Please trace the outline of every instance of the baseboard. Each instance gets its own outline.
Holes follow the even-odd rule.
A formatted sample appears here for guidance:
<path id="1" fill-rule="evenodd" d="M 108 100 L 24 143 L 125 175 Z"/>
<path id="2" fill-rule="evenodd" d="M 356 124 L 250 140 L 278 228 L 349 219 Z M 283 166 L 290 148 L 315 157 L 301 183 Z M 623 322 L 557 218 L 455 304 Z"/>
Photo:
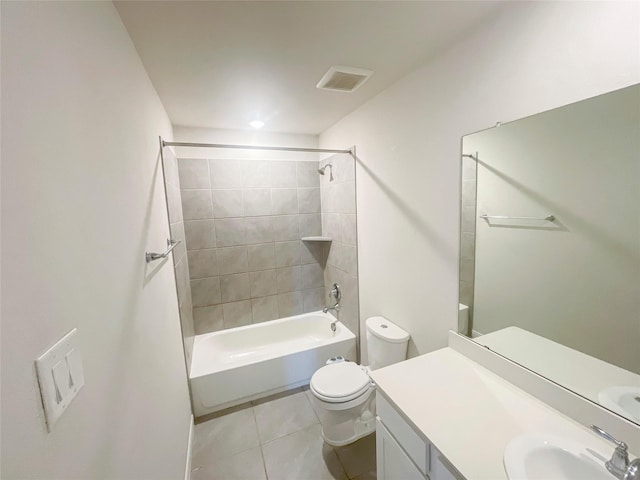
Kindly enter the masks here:
<path id="1" fill-rule="evenodd" d="M 194 431 L 194 418 L 193 413 L 190 417 L 189 435 L 188 439 L 187 452 L 185 472 L 185 480 L 190 480 L 191 474 L 191 466 L 192 450 Z"/>

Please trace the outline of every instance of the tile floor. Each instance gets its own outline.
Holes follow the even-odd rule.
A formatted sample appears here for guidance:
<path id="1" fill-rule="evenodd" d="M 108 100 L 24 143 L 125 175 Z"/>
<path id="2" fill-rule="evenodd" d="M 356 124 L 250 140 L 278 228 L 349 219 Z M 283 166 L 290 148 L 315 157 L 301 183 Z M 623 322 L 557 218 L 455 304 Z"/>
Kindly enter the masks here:
<path id="1" fill-rule="evenodd" d="M 376 480 L 375 442 L 375 433 L 347 446 L 335 448 L 323 442 L 318 418 L 311 405 L 308 388 L 299 388 L 288 392 L 238 406 L 210 416 L 204 421 L 199 422 L 195 425 L 191 480 Z"/>

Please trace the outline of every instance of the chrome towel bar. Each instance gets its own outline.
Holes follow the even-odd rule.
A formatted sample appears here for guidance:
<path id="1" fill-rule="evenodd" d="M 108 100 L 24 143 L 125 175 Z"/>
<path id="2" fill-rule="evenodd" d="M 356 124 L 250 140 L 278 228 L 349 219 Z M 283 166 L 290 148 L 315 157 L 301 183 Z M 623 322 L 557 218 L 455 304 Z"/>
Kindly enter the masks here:
<path id="1" fill-rule="evenodd" d="M 169 253 L 182 241 L 170 239 L 167 239 L 167 249 L 164 253 L 160 253 L 146 252 L 145 257 L 147 263 L 150 263 L 152 261 L 168 257 Z"/>
<path id="2" fill-rule="evenodd" d="M 553 215 L 549 215 L 545 217 L 526 217 L 504 216 L 500 216 L 483 214 L 478 217 L 486 220 L 491 219 L 504 219 L 527 220 L 532 220 L 547 221 L 552 222 L 556 220 L 556 217 Z"/>

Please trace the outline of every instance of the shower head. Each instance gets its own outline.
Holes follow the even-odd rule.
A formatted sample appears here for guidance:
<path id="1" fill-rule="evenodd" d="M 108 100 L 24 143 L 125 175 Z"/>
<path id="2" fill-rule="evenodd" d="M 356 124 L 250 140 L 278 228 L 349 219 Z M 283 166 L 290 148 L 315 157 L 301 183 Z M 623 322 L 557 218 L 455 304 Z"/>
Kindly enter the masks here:
<path id="1" fill-rule="evenodd" d="M 323 175 L 325 174 L 325 170 L 328 166 L 329 167 L 331 171 L 332 167 L 332 163 L 327 163 L 326 165 L 322 167 L 317 170 L 319 174 Z"/>

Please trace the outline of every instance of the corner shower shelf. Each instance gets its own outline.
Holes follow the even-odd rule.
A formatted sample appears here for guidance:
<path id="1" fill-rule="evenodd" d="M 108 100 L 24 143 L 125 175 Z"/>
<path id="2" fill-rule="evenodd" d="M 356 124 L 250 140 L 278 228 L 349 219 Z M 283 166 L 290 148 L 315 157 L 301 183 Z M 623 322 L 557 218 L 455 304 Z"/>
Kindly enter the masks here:
<path id="1" fill-rule="evenodd" d="M 305 237 L 302 237 L 301 240 L 304 241 L 308 241 L 327 242 L 332 242 L 332 238 L 331 237 L 321 236 L 309 236 Z"/>

